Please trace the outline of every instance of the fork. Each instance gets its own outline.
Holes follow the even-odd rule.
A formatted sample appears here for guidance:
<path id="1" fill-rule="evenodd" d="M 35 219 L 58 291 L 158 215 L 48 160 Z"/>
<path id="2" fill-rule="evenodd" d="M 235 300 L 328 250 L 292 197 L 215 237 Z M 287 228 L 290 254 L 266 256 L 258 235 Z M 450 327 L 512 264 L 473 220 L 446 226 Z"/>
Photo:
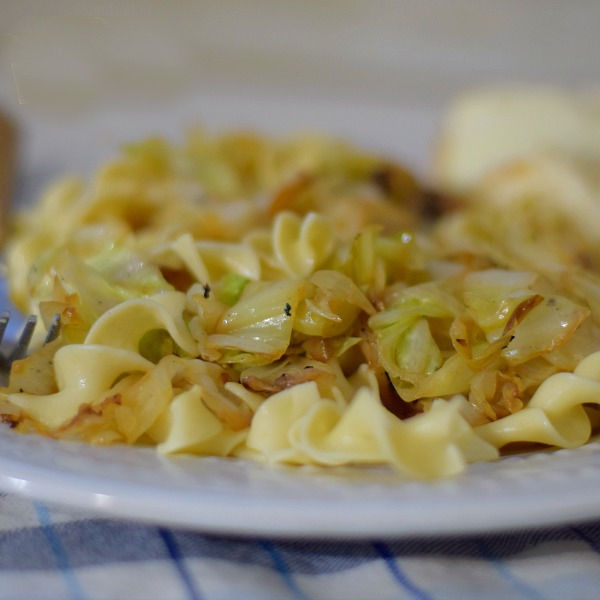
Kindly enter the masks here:
<path id="1" fill-rule="evenodd" d="M 0 371 L 6 374 L 14 361 L 24 358 L 26 356 L 37 322 L 37 317 L 33 315 L 28 316 L 19 334 L 14 342 L 5 342 L 3 341 L 10 318 L 10 314 L 7 310 L 0 314 Z M 58 336 L 60 329 L 60 315 L 56 314 L 51 323 L 44 340 L 44 345 L 54 340 Z"/>

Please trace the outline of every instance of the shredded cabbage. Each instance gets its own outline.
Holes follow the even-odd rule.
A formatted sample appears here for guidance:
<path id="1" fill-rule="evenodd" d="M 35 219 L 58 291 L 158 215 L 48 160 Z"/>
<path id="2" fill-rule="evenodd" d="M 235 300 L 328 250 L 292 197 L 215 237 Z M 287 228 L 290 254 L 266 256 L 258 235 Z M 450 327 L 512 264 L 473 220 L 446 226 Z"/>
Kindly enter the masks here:
<path id="1" fill-rule="evenodd" d="M 281 143 L 246 131 L 216 137 L 197 130 L 179 147 L 156 137 L 125 146 L 120 157 L 100 169 L 89 184 L 67 180 L 52 187 L 35 208 L 21 215 L 7 249 L 8 278 L 15 303 L 23 310 L 37 313 L 46 325 L 59 313 L 61 337 L 12 366 L 9 385 L 0 391 L 0 416 L 20 431 L 98 443 L 151 443 L 161 452 L 230 455 L 297 464 L 387 463 L 415 477 L 440 477 L 460 472 L 469 461 L 495 459 L 501 446 L 512 441 L 547 441 L 572 445 L 590 436 L 584 410 L 566 409 L 589 401 L 600 374 L 588 357 L 600 350 L 600 232 L 568 208 L 570 192 L 588 216 L 597 212 L 599 199 L 572 168 L 539 158 L 486 177 L 466 196 L 437 206 L 405 168 L 327 138 L 304 137 Z M 547 391 L 553 377 L 560 377 L 558 400 Z"/>

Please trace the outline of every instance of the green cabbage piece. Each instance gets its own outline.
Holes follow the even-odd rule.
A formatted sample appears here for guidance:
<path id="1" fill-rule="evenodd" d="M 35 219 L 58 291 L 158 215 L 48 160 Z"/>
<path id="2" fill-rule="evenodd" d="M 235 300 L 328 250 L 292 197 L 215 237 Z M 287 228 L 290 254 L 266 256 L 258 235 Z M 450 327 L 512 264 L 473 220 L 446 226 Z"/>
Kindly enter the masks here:
<path id="1" fill-rule="evenodd" d="M 114 306 L 124 301 L 154 294 L 174 288 L 165 280 L 157 267 L 143 260 L 135 253 L 127 248 L 115 247 L 109 244 L 99 252 L 84 259 L 76 258 L 68 248 L 61 248 L 45 258 L 44 263 L 38 263 L 30 278 L 32 296 L 40 301 L 53 300 L 54 272 L 67 292 L 77 294 L 79 300 L 78 311 L 88 327 L 101 315 Z"/>
<path id="2" fill-rule="evenodd" d="M 112 286 L 123 290 L 126 297 L 137 297 L 151 295 L 163 291 L 174 289 L 163 277 L 158 267 L 143 259 L 129 248 L 107 244 L 102 250 L 91 256 L 84 259 L 85 264 L 91 267 L 97 272 Z"/>
<path id="3" fill-rule="evenodd" d="M 485 333 L 487 340 L 491 342 L 500 338 L 507 323 L 514 311 L 520 303 L 534 295 L 533 287 L 539 278 L 537 274 L 525 271 L 511 271 L 500 269 L 490 269 L 471 273 L 463 279 L 463 296 L 465 304 L 474 320 Z"/>
<path id="4" fill-rule="evenodd" d="M 443 355 L 431 331 L 429 319 L 451 319 L 459 313 L 460 306 L 455 298 L 436 284 L 429 283 L 406 288 L 389 308 L 369 318 L 369 325 L 375 334 L 381 364 L 396 387 L 401 388 L 437 370 L 443 364 Z"/>
<path id="5" fill-rule="evenodd" d="M 215 287 L 215 293 L 219 301 L 220 301 L 228 306 L 233 306 L 240 298 L 245 287 L 250 280 L 250 279 L 242 275 L 235 273 L 230 273 L 221 278 L 221 279 Z"/>
<path id="6" fill-rule="evenodd" d="M 302 281 L 284 280 L 277 282 L 253 282 L 246 286 L 240 299 L 221 316 L 214 333 L 208 336 L 207 343 L 223 352 L 222 362 L 241 364 L 265 364 L 279 358 L 284 354 L 290 343 L 295 313 L 306 286 Z"/>
<path id="7" fill-rule="evenodd" d="M 405 377 L 409 374 L 428 375 L 439 368 L 442 363 L 442 354 L 433 337 L 427 320 L 422 318 L 418 320 L 401 334 L 397 338 L 394 345 L 395 357 L 395 364 Z"/>
<path id="8" fill-rule="evenodd" d="M 426 255 L 418 238 L 412 233 L 405 231 L 392 235 L 384 235 L 379 232 L 379 226 L 374 225 L 365 228 L 353 241 L 349 249 L 347 257 L 336 267 L 352 279 L 361 290 L 365 291 L 378 282 L 385 283 L 402 281 L 410 284 L 418 281 L 417 276 L 426 269 Z"/>

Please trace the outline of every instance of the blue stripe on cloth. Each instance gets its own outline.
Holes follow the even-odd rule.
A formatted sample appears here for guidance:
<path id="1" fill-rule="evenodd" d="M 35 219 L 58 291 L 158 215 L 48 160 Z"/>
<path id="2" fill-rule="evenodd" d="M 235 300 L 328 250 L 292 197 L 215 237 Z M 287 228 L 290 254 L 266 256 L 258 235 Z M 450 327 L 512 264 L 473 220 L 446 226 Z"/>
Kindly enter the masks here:
<path id="1" fill-rule="evenodd" d="M 52 523 L 48 508 L 43 504 L 39 502 L 34 502 L 35 509 L 39 524 L 51 549 L 57 565 L 65 582 L 71 598 L 75 600 L 85 600 L 85 595 L 71 567 L 68 556 Z"/>
<path id="2" fill-rule="evenodd" d="M 502 560 L 499 559 L 484 539 L 479 538 L 474 540 L 479 550 L 482 557 L 485 558 L 496 571 L 506 582 L 523 596 L 529 600 L 543 600 L 543 596 L 536 590 L 515 576 Z"/>
<path id="3" fill-rule="evenodd" d="M 600 543 L 577 527 L 571 527 L 571 530 L 589 546 L 595 553 L 600 554 Z"/>
<path id="4" fill-rule="evenodd" d="M 273 564 L 295 600 L 309 600 L 307 597 L 298 586 L 283 556 L 277 549 L 273 543 L 267 540 L 262 540 L 258 542 L 265 552 L 271 557 Z"/>
<path id="5" fill-rule="evenodd" d="M 184 563 L 183 558 L 173 534 L 169 530 L 159 527 L 158 532 L 166 547 L 169 555 L 187 592 L 189 600 L 201 600 L 201 596 L 191 576 Z"/>
<path id="6" fill-rule="evenodd" d="M 379 542 L 374 542 L 373 546 L 376 551 L 384 560 L 388 569 L 392 575 L 394 579 L 404 591 L 408 591 L 413 597 L 419 600 L 432 600 L 432 597 L 413 583 L 400 568 L 397 561 L 386 544 Z"/>

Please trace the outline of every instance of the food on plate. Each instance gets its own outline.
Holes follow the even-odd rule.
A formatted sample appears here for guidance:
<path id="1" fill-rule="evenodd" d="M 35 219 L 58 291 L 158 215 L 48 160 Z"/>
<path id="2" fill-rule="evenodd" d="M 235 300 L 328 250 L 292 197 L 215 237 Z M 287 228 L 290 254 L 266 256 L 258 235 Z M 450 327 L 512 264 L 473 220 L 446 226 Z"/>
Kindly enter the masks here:
<path id="1" fill-rule="evenodd" d="M 600 233 L 596 231 L 599 191 L 592 161 L 564 152 L 508 152 L 470 181 L 455 162 L 446 164 L 443 179 L 450 182 L 454 168 L 461 185 L 441 184 L 435 194 L 423 188 L 409 171 L 394 162 L 328 138 L 303 137 L 282 141 L 244 132 L 215 136 L 196 130 L 178 147 L 156 137 L 125 146 L 119 158 L 101 167 L 87 183 L 68 178 L 53 185 L 34 208 L 21 215 L 7 250 L 8 277 L 14 302 L 25 312 L 34 312 L 46 326 L 60 314 L 60 336 L 12 366 L 9 384 L 0 394 L 1 419 L 18 431 L 99 444 L 123 443 L 155 445 L 159 452 L 243 457 L 296 465 L 389 464 L 411 477 L 434 478 L 458 474 L 469 462 L 491 460 L 515 444 L 573 447 L 586 443 L 600 418 Z M 470 143 L 454 130 L 441 132 L 447 154 Z"/>
<path id="2" fill-rule="evenodd" d="M 435 148 L 433 176 L 436 184 L 447 190 L 463 192 L 468 190 L 488 172 L 509 161 L 542 153 L 572 159 L 597 172 L 597 166 L 600 161 L 600 88 L 575 93 L 549 87 L 527 86 L 497 86 L 469 92 L 460 97 L 449 110 Z"/>

